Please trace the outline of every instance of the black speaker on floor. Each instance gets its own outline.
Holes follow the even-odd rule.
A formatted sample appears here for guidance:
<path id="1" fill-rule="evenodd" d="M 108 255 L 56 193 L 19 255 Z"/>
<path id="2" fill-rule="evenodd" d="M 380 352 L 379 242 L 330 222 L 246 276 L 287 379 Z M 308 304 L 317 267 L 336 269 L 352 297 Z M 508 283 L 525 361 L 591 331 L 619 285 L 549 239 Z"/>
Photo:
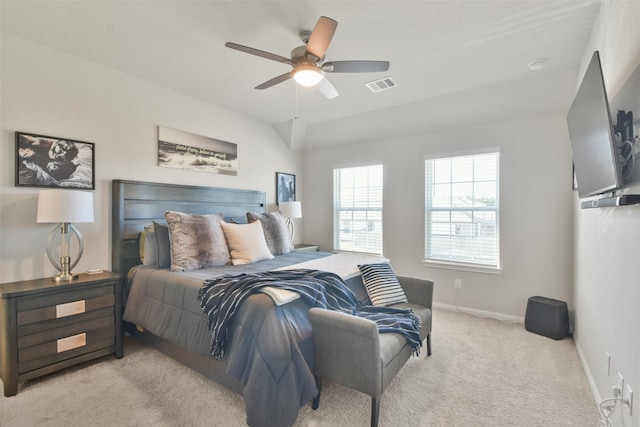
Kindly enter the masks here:
<path id="1" fill-rule="evenodd" d="M 566 302 L 540 296 L 535 296 L 528 299 L 525 318 L 525 330 L 554 339 L 559 340 L 569 336 L 569 323 L 568 310 Z"/>

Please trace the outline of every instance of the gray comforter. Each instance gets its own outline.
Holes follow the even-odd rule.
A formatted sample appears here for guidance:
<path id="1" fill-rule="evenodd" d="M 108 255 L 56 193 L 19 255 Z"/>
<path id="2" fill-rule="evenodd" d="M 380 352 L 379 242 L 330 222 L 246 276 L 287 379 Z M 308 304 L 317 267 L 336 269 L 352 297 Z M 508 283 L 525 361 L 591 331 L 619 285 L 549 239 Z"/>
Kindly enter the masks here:
<path id="1" fill-rule="evenodd" d="M 249 297 L 241 306 L 229 326 L 227 353 L 224 358 L 227 373 L 236 378 L 242 383 L 247 416 L 247 424 L 251 426 L 290 426 L 295 422 L 299 409 L 315 396 L 317 391 L 312 371 L 313 365 L 313 345 L 307 304 L 301 299 L 279 306 L 275 305 L 270 297 L 260 292 Z M 182 273 L 172 273 L 165 269 L 156 269 L 140 266 L 133 269 L 128 281 L 124 320 L 141 326 L 155 335 L 195 352 L 209 356 L 211 351 L 210 336 L 206 317 L 199 306 L 198 293 L 204 280 L 224 274 L 266 271 L 287 265 L 295 264 L 327 254 L 315 252 L 295 252 L 290 254 L 277 257 L 273 260 L 237 267 L 228 266 Z"/>

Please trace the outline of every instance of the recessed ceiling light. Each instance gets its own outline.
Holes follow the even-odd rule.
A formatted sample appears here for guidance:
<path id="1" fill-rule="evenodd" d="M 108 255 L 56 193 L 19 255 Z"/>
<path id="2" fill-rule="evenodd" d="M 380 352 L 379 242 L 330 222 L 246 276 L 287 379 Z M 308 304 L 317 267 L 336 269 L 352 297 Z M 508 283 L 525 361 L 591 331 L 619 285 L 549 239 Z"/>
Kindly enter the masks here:
<path id="1" fill-rule="evenodd" d="M 533 61 L 528 64 L 528 68 L 533 71 L 536 71 L 542 69 L 547 61 L 547 58 L 540 58 Z"/>

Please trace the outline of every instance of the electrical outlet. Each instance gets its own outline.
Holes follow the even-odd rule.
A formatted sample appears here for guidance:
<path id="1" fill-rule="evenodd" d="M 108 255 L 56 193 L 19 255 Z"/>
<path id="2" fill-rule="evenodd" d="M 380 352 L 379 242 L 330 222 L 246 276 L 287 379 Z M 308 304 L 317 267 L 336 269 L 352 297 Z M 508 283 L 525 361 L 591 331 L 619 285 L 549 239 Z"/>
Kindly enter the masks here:
<path id="1" fill-rule="evenodd" d="M 613 398 L 620 399 L 622 398 L 622 389 L 621 391 L 617 385 L 615 386 L 613 386 L 612 392 Z"/>
<path id="2" fill-rule="evenodd" d="M 611 376 L 610 375 L 611 359 L 609 353 L 607 352 L 605 352 L 605 367 L 607 376 Z"/>
<path id="3" fill-rule="evenodd" d="M 460 279 L 455 279 L 454 282 L 454 288 L 457 290 L 462 290 L 462 280 Z"/>
<path id="4" fill-rule="evenodd" d="M 626 390 L 626 391 L 623 397 L 624 398 L 624 402 L 628 407 L 630 417 L 632 415 L 633 403 L 633 393 L 629 385 L 627 385 Z"/>
<path id="5" fill-rule="evenodd" d="M 634 154 L 636 154 L 640 153 L 640 141 L 638 135 L 631 140 L 632 141 L 632 145 L 634 152 Z"/>
<path id="6" fill-rule="evenodd" d="M 620 391 L 621 395 L 623 393 L 624 387 L 624 379 L 621 373 L 619 371 L 618 374 L 618 387 Z"/>

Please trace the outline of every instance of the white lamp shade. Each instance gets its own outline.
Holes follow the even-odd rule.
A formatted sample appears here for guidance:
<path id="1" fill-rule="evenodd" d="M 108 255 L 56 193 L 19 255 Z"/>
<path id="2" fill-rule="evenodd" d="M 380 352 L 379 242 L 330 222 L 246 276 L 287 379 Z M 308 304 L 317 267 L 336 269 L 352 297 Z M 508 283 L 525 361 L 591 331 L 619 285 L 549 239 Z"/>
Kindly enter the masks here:
<path id="1" fill-rule="evenodd" d="M 70 223 L 83 222 L 94 222 L 93 193 L 85 191 L 49 189 L 39 191 L 37 214 L 37 223 L 59 223 L 66 222 Z"/>
<path id="2" fill-rule="evenodd" d="M 301 205 L 301 201 L 294 201 L 290 202 L 281 202 L 279 206 L 279 210 L 282 215 L 287 218 L 301 218 L 302 216 Z"/>

